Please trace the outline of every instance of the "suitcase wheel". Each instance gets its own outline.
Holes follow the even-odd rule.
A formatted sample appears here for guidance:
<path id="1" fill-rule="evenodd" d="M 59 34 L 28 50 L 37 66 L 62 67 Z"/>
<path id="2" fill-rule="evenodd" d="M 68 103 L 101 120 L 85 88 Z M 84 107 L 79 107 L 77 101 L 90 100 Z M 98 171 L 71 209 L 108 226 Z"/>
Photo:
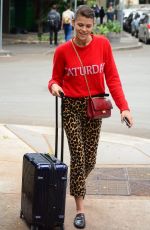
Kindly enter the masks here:
<path id="1" fill-rule="evenodd" d="M 39 230 L 39 227 L 34 225 L 31 225 L 31 226 L 30 230 Z"/>

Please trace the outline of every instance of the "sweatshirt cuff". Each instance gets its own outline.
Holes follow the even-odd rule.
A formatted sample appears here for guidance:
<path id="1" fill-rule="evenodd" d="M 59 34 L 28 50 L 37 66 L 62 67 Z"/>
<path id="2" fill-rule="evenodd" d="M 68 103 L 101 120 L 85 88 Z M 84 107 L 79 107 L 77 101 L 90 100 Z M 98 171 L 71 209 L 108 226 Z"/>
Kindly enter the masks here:
<path id="1" fill-rule="evenodd" d="M 124 111 L 129 111 L 131 110 L 127 107 L 122 109 L 121 108 L 120 113 L 122 113 Z"/>

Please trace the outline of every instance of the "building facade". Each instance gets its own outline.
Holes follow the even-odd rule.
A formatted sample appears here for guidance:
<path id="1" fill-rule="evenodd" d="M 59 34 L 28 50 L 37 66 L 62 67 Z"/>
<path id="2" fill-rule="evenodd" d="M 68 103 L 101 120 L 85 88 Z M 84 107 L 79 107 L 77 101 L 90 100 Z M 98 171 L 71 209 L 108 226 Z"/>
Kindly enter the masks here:
<path id="1" fill-rule="evenodd" d="M 137 5 L 142 4 L 150 4 L 150 0 L 120 0 L 120 2 L 124 2 L 123 3 L 126 8 L 128 7 Z M 114 5 L 118 5 L 116 4 L 119 3 L 119 0 L 96 0 L 96 4 L 99 6 L 107 7 L 111 1 Z"/>
<path id="2" fill-rule="evenodd" d="M 40 22 L 45 20 L 46 14 L 49 9 L 50 9 L 50 5 L 51 1 L 49 0 L 4 0 L 3 3 L 3 32 L 6 33 L 12 32 L 13 33 L 17 33 L 22 32 L 20 33 L 25 33 L 28 31 L 37 31 L 39 23 Z"/>

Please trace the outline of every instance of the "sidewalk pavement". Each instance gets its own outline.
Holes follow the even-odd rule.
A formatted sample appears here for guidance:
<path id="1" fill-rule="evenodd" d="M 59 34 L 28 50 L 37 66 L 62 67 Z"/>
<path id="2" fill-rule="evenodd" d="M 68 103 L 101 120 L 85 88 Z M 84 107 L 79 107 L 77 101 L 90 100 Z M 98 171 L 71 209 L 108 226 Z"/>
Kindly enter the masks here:
<path id="1" fill-rule="evenodd" d="M 30 34 L 4 34 L 3 37 L 3 50 L 0 50 L 0 56 L 10 56 L 16 53 L 16 45 L 25 45 L 29 44 L 29 48 L 32 43 L 32 47 L 38 48 L 36 51 L 36 55 L 38 52 L 41 53 L 41 49 L 42 49 L 42 53 L 49 54 L 49 53 L 53 53 L 55 49 L 55 46 L 51 47 L 50 48 L 49 43 L 48 41 L 44 41 L 40 42 L 37 37 L 36 34 L 28 33 Z M 112 49 L 115 50 L 120 50 L 135 49 L 140 48 L 143 46 L 142 45 L 138 40 L 138 39 L 132 36 L 128 33 L 124 31 L 121 33 L 121 37 L 120 40 L 113 38 L 111 40 Z M 33 52 L 33 49 L 27 49 L 27 46 L 26 48 L 28 53 Z M 64 34 L 60 35 L 63 36 L 63 35 Z M 12 48 L 13 46 L 14 48 L 14 49 Z"/>
<path id="2" fill-rule="evenodd" d="M 85 229 L 90 230 L 149 230 L 150 222 L 150 139 L 146 139 L 111 133 L 102 133 L 98 150 L 96 167 L 93 171 L 87 182 L 87 194 L 85 200 L 85 205 L 87 224 Z M 0 165 L 0 199 L 1 203 L 0 208 L 0 230 L 27 230 L 28 228 L 24 221 L 19 218 L 20 208 L 21 183 L 22 169 L 22 159 L 24 154 L 28 152 L 54 152 L 53 148 L 54 144 L 54 128 L 16 125 L 8 124 L 7 125 L 1 124 L 0 127 Z M 69 196 L 69 192 L 67 189 L 65 230 L 71 230 L 75 229 L 72 224 L 75 213 L 75 206 L 73 198 Z M 65 136 L 65 150 L 64 161 L 69 167 L 69 154 L 67 142 Z"/>
<path id="3" fill-rule="evenodd" d="M 85 200 L 85 206 L 87 223 L 86 230 L 149 230 L 150 222 L 150 139 L 146 139 L 111 133 L 101 133 L 101 139 L 98 150 L 96 167 L 91 174 L 87 182 L 87 194 Z M 0 230 L 27 230 L 28 228 L 24 221 L 19 218 L 20 212 L 21 179 L 22 175 L 22 159 L 24 154 L 28 152 L 45 152 L 54 153 L 54 127 L 38 127 L 7 124 L 9 125 L 0 124 L 0 161 L 1 165 L 0 170 Z M 113 50 L 122 50 L 140 48 L 141 46 L 137 39 L 128 34 L 123 32 L 120 42 L 111 41 Z M 73 198 L 69 194 L 69 185 L 67 191 L 66 207 L 65 230 L 74 230 L 73 224 L 73 219 L 75 215 L 75 206 Z M 16 44 L 26 44 L 25 35 L 21 35 L 22 39 L 18 40 L 17 35 L 4 37 L 4 46 L 7 50 L 10 46 L 15 53 Z M 34 51 L 41 53 L 41 49 L 46 54 L 50 52 L 54 52 L 54 48 L 50 48 L 48 43 L 36 43 L 39 47 Z M 64 161 L 69 167 L 69 152 L 67 142 L 65 137 Z M 34 52 L 30 47 L 25 53 Z M 28 44 L 32 45 L 36 41 L 28 41 Z M 2 56 L 2 51 L 0 55 Z"/>

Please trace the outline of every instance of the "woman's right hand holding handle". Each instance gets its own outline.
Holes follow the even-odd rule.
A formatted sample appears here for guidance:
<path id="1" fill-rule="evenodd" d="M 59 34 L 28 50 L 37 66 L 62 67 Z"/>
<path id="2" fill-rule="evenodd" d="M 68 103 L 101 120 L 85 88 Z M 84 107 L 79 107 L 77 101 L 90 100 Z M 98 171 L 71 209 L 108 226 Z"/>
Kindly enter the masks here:
<path id="1" fill-rule="evenodd" d="M 64 94 L 63 89 L 57 84 L 52 84 L 51 89 L 52 95 L 55 96 L 62 97 Z"/>

